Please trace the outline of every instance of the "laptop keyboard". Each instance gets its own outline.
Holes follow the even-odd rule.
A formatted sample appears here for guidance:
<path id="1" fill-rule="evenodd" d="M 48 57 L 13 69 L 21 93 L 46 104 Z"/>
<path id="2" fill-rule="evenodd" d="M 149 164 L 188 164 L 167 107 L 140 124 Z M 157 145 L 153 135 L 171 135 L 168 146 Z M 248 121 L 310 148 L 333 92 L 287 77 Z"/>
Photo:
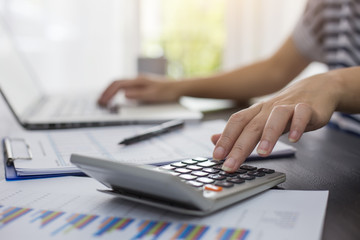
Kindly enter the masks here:
<path id="1" fill-rule="evenodd" d="M 115 113 L 109 110 L 110 109 L 100 107 L 97 103 L 92 100 L 90 100 L 87 98 L 79 98 L 73 99 L 75 98 L 71 99 L 65 99 L 59 102 L 53 113 L 54 118 L 55 117 L 70 116 L 92 116 L 108 114 Z"/>

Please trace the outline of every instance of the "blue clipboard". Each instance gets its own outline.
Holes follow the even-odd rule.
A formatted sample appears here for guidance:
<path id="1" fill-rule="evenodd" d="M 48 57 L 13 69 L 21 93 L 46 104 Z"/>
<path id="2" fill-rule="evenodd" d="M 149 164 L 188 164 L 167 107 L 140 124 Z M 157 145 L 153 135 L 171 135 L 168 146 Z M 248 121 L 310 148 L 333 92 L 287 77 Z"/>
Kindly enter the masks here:
<path id="1" fill-rule="evenodd" d="M 15 167 L 14 166 L 13 161 L 17 159 L 16 157 L 12 156 L 11 150 L 9 148 L 6 144 L 6 140 L 5 137 L 2 141 L 4 150 L 4 163 L 5 177 L 7 181 L 25 180 L 29 179 L 46 178 L 54 177 L 69 176 L 86 176 L 83 172 L 67 173 L 46 174 L 36 175 L 18 175 Z M 30 153 L 28 157 L 27 155 L 27 159 L 31 160 L 32 157 Z"/>

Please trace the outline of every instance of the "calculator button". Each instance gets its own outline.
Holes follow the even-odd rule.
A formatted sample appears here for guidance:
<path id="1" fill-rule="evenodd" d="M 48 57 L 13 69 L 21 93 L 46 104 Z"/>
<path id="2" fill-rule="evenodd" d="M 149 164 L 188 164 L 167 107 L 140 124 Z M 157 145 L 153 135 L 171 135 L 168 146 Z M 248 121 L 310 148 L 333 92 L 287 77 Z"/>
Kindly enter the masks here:
<path id="1" fill-rule="evenodd" d="M 221 170 L 218 170 L 214 168 L 204 168 L 202 171 L 213 174 L 217 173 Z"/>
<path id="2" fill-rule="evenodd" d="M 188 165 L 192 165 L 197 163 L 198 162 L 191 159 L 187 159 L 189 160 L 180 161 L 183 163 Z"/>
<path id="3" fill-rule="evenodd" d="M 229 173 L 224 171 L 220 171 L 219 174 L 227 177 L 232 177 L 237 176 L 237 173 Z"/>
<path id="4" fill-rule="evenodd" d="M 222 180 L 226 179 L 226 177 L 222 175 L 218 174 L 210 174 L 208 177 L 215 180 Z"/>
<path id="5" fill-rule="evenodd" d="M 215 184 L 217 186 L 228 188 L 233 187 L 234 185 L 233 183 L 224 181 L 216 181 Z"/>
<path id="6" fill-rule="evenodd" d="M 181 174 L 177 172 L 168 172 L 172 175 L 175 176 L 179 176 Z"/>
<path id="7" fill-rule="evenodd" d="M 210 167 L 220 164 L 214 161 L 205 161 L 207 162 L 202 162 L 197 164 L 198 166 L 205 167 Z"/>
<path id="8" fill-rule="evenodd" d="M 261 177 L 265 176 L 265 173 L 256 171 L 251 171 L 247 173 L 248 175 L 256 177 Z"/>
<path id="9" fill-rule="evenodd" d="M 257 169 L 256 167 L 248 165 L 243 165 L 239 167 L 241 168 L 240 169 L 246 170 L 249 171 L 253 171 Z"/>
<path id="10" fill-rule="evenodd" d="M 245 180 L 251 180 L 256 179 L 254 178 L 256 177 L 245 174 L 242 174 L 238 175 L 238 178 Z"/>
<path id="11" fill-rule="evenodd" d="M 186 182 L 192 186 L 197 187 L 201 187 L 205 184 L 195 181 L 188 181 Z"/>
<path id="12" fill-rule="evenodd" d="M 170 164 L 171 166 L 179 168 L 185 167 L 188 165 L 181 162 L 177 162 L 175 163 Z"/>
<path id="13" fill-rule="evenodd" d="M 178 176 L 181 178 L 187 180 L 193 180 L 197 178 L 196 176 L 189 174 L 182 174 Z"/>
<path id="14" fill-rule="evenodd" d="M 245 182 L 245 180 L 239 178 L 233 177 L 235 178 L 229 178 L 228 177 L 227 182 L 235 183 L 236 184 L 240 184 Z"/>
<path id="15" fill-rule="evenodd" d="M 196 179 L 198 180 L 197 181 L 208 184 L 211 183 L 212 183 L 215 181 L 211 179 L 206 177 L 200 177 Z"/>
<path id="16" fill-rule="evenodd" d="M 263 168 L 261 168 L 256 171 L 261 172 L 268 174 L 271 174 L 275 172 L 273 169 Z"/>
<path id="17" fill-rule="evenodd" d="M 212 168 L 218 170 L 222 170 L 222 165 L 215 165 L 217 166 L 213 166 Z"/>
<path id="18" fill-rule="evenodd" d="M 199 162 L 203 162 L 208 160 L 208 158 L 200 157 L 195 157 L 197 158 L 192 158 L 192 160 Z"/>
<path id="19" fill-rule="evenodd" d="M 200 177 L 204 177 L 210 174 L 205 172 L 199 171 L 194 171 L 190 174 Z"/>
<path id="20" fill-rule="evenodd" d="M 204 169 L 202 167 L 194 165 L 189 165 L 185 168 L 192 170 L 197 171 Z"/>
<path id="21" fill-rule="evenodd" d="M 173 171 L 184 174 L 192 172 L 191 170 L 184 168 L 177 168 Z"/>
<path id="22" fill-rule="evenodd" d="M 235 173 L 240 174 L 244 174 L 248 171 L 243 169 L 239 169 L 235 171 Z"/>
<path id="23" fill-rule="evenodd" d="M 206 190 L 218 192 L 222 191 L 222 187 L 221 186 L 217 186 L 210 184 L 208 184 L 204 186 L 204 190 Z"/>
<path id="24" fill-rule="evenodd" d="M 166 166 L 161 166 L 161 168 L 167 170 L 172 170 L 176 168 L 170 165 L 164 165 Z"/>

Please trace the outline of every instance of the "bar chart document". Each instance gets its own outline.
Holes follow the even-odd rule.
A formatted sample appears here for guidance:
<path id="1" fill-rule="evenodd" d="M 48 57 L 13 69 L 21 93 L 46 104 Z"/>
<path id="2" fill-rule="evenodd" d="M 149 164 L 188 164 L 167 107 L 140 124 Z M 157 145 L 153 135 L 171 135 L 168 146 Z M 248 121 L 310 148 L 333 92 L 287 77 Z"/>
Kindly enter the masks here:
<path id="1" fill-rule="evenodd" d="M 328 191 L 304 191 L 282 190 L 270 190 L 206 217 L 197 217 L 178 214 L 118 199 L 98 192 L 93 189 L 103 187 L 93 179 L 78 177 L 65 177 L 43 180 L 35 180 L 15 182 L 0 182 L 0 239 L 28 239 L 28 235 L 35 239 L 96 239 L 201 239 L 205 240 L 218 239 L 224 240 L 231 239 L 251 240 L 272 239 L 297 239 L 320 240 L 328 195 Z"/>

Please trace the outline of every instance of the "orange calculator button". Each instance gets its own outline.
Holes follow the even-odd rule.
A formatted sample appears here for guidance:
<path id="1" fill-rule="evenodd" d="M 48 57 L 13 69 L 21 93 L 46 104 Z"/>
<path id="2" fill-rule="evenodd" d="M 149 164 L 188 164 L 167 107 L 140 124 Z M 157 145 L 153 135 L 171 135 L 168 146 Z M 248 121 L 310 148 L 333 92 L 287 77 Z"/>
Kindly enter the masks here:
<path id="1" fill-rule="evenodd" d="M 204 190 L 206 190 L 218 192 L 222 191 L 223 189 L 222 187 L 209 184 L 208 184 L 204 186 Z"/>

